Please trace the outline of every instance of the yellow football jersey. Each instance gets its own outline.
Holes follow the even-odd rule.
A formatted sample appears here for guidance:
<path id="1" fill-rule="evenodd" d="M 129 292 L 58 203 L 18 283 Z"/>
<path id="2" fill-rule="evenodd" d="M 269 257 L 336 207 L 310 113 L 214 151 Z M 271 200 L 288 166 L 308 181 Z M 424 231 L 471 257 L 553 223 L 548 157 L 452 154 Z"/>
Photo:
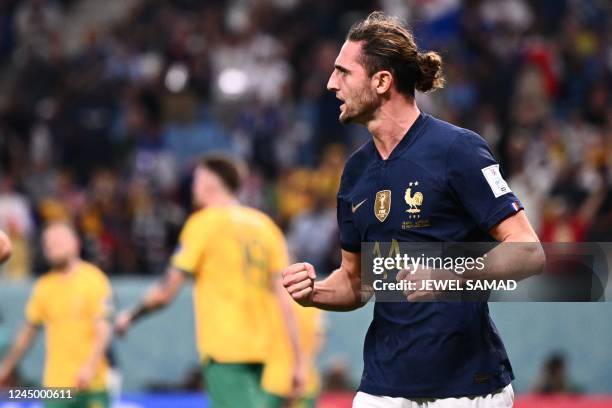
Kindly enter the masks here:
<path id="1" fill-rule="evenodd" d="M 306 367 L 306 375 L 303 397 L 313 397 L 318 394 L 320 387 L 320 378 L 315 363 L 323 339 L 322 311 L 312 307 L 306 308 L 292 301 L 294 313 L 297 318 L 299 345 Z M 272 394 L 285 397 L 290 395 L 291 390 L 292 372 L 294 364 L 294 358 L 288 333 L 282 321 L 282 316 L 277 315 L 275 319 L 273 340 L 266 360 L 262 377 L 262 388 Z"/>
<path id="2" fill-rule="evenodd" d="M 93 350 L 95 335 L 95 324 L 97 319 L 108 317 L 111 312 L 112 296 L 111 287 L 108 279 L 102 271 L 92 264 L 81 261 L 76 270 L 67 275 L 58 272 L 50 271 L 37 280 L 26 307 L 26 319 L 33 324 L 45 326 L 46 358 L 43 385 L 50 387 L 75 387 L 77 376 L 82 366 L 91 356 Z M 108 369 L 107 361 L 103 358 L 90 387 L 91 392 L 105 389 Z"/>
<path id="3" fill-rule="evenodd" d="M 211 358 L 219 362 L 263 362 L 268 350 L 270 332 L 271 312 L 276 307 L 272 289 L 272 279 L 287 265 L 288 259 L 285 241 L 281 231 L 268 216 L 257 210 L 239 205 L 211 207 L 195 212 L 187 221 L 181 233 L 176 251 L 171 260 L 173 266 L 188 273 L 192 273 L 195 279 L 193 292 L 197 342 L 198 350 L 203 360 Z"/>

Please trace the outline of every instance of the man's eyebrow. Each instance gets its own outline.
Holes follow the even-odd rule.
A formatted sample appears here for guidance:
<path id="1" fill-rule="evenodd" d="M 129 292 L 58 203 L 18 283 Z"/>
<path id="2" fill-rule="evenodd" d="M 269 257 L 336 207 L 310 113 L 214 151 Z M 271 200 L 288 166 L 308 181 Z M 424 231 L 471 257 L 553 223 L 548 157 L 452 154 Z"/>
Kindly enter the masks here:
<path id="1" fill-rule="evenodd" d="M 350 72 L 348 69 L 338 64 L 336 64 L 334 65 L 335 69 L 339 70 L 339 71 L 347 73 Z"/>

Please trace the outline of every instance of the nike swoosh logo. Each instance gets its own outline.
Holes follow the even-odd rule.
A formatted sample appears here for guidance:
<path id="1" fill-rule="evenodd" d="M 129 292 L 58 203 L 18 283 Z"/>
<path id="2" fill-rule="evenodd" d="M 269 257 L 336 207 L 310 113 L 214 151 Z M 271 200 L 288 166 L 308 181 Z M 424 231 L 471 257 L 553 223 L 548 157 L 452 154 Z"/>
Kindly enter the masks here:
<path id="1" fill-rule="evenodd" d="M 367 201 L 367 198 L 365 199 L 356 205 L 353 205 L 352 208 L 352 213 L 355 213 L 358 208 Z"/>

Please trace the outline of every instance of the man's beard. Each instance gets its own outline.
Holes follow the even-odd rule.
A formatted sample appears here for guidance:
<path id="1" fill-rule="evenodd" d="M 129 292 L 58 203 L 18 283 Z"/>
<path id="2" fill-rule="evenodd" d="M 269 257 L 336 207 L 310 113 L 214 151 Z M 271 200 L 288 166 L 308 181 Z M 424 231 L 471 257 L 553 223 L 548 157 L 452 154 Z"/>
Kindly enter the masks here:
<path id="1" fill-rule="evenodd" d="M 349 100 L 345 100 L 345 106 L 344 110 L 339 117 L 340 122 L 344 124 L 355 122 L 356 123 L 366 123 L 379 105 L 379 98 L 374 92 L 364 87 L 360 90 L 358 94 L 353 97 L 351 105 L 346 102 Z"/>
<path id="2" fill-rule="evenodd" d="M 66 268 L 69 264 L 70 262 L 70 258 L 68 257 L 64 257 L 64 258 L 53 260 L 49 260 L 48 258 L 47 262 L 49 265 L 51 269 L 58 270 L 62 270 Z"/>

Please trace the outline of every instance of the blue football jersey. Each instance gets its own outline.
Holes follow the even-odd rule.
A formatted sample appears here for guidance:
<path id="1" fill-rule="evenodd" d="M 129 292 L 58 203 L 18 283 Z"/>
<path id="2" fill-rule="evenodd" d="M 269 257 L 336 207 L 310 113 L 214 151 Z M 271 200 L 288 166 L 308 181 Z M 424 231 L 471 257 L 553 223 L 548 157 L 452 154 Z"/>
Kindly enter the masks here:
<path id="1" fill-rule="evenodd" d="M 499 167 L 485 141 L 475 133 L 422 113 L 386 161 L 382 159 L 371 140 L 352 155 L 346 163 L 339 190 L 337 206 L 341 245 L 345 251 L 361 252 L 361 242 L 464 242 L 468 241 L 485 242 L 492 239 L 488 231 L 506 218 L 521 210 L 522 206 L 501 176 Z M 427 397 L 443 398 L 487 394 L 508 384 L 514 377 L 504 346 L 490 317 L 487 304 L 483 302 L 395 302 L 376 302 L 373 317 L 364 343 L 364 369 L 359 389 L 369 394 L 404 398 Z"/>

